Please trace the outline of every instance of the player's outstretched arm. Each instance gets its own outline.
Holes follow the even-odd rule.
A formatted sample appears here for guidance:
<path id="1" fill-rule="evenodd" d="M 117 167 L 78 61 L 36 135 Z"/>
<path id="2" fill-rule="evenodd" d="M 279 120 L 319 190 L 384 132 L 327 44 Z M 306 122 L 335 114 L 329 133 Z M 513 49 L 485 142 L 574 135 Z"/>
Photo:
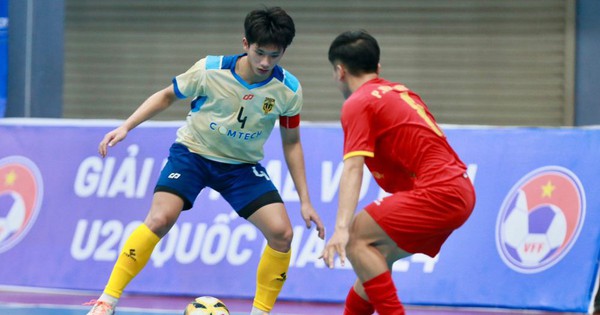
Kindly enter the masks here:
<path id="1" fill-rule="evenodd" d="M 334 268 L 334 259 L 336 252 L 340 257 L 342 267 L 345 263 L 346 259 L 346 254 L 345 250 L 350 236 L 350 227 L 358 202 L 363 175 L 364 161 L 364 156 L 356 156 L 348 158 L 344 162 L 343 171 L 340 181 L 339 202 L 334 232 L 331 238 L 327 243 L 321 255 L 326 265 L 330 268 Z"/>
<path id="2" fill-rule="evenodd" d="M 155 93 L 143 102 L 122 125 L 107 133 L 99 144 L 98 149 L 99 154 L 103 157 L 107 156 L 108 147 L 112 147 L 127 137 L 128 132 L 143 122 L 149 119 L 170 106 L 177 98 L 175 94 L 173 85 L 171 85 Z"/>
<path id="3" fill-rule="evenodd" d="M 307 187 L 305 167 L 303 151 L 300 139 L 299 127 L 291 128 L 280 127 L 283 150 L 287 165 L 293 180 L 301 202 L 301 214 L 307 228 L 311 228 L 311 222 L 314 222 L 320 238 L 324 240 L 325 234 L 325 228 L 319 216 L 311 203 Z"/>

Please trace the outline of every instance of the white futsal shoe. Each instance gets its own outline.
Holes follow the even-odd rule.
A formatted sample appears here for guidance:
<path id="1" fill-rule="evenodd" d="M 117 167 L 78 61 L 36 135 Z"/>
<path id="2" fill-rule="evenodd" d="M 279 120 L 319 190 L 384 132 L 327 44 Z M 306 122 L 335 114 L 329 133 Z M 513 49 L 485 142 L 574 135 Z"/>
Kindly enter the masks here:
<path id="1" fill-rule="evenodd" d="M 89 315 L 111 315 L 115 314 L 115 310 L 113 306 L 106 302 L 93 300 L 83 305 L 93 305 L 92 309 L 86 314 Z"/>

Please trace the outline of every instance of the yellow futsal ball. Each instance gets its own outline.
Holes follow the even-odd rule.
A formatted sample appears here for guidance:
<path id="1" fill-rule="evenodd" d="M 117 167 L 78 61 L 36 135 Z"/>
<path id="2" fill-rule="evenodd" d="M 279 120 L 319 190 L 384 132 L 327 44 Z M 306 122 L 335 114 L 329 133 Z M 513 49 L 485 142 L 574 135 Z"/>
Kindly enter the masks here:
<path id="1" fill-rule="evenodd" d="M 185 309 L 184 315 L 228 315 L 230 314 L 227 308 L 223 302 L 216 298 L 211 296 L 203 296 L 194 299 L 193 301 L 189 303 Z"/>

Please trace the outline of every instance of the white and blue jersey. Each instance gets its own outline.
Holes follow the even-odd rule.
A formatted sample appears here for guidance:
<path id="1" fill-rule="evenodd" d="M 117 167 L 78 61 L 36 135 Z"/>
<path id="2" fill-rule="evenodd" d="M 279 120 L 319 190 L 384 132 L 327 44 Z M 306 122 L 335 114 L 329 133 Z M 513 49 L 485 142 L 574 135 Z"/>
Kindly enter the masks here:
<path id="1" fill-rule="evenodd" d="M 183 144 L 191 151 L 211 160 L 227 163 L 256 163 L 264 158 L 263 147 L 271 132 L 277 119 L 281 117 L 291 117 L 300 114 L 303 102 L 301 85 L 295 77 L 280 66 L 276 66 L 267 80 L 253 84 L 246 83 L 235 71 L 236 60 L 245 55 L 233 55 L 231 56 L 208 56 L 200 60 L 187 71 L 173 79 L 174 90 L 178 98 L 192 98 L 191 107 L 186 124 L 177 131 L 177 142 Z"/>
<path id="2" fill-rule="evenodd" d="M 187 71 L 173 79 L 174 91 L 179 98 L 192 98 L 191 107 L 186 124 L 178 130 L 176 142 L 171 146 L 168 162 L 162 170 L 154 191 L 169 192 L 182 198 L 184 210 L 190 209 L 200 191 L 206 187 L 211 187 L 222 195 L 241 217 L 247 218 L 264 205 L 282 202 L 281 197 L 260 162 L 264 157 L 263 147 L 271 132 L 277 119 L 293 129 L 299 121 L 299 115 L 302 105 L 302 93 L 300 84 L 296 78 L 279 66 L 275 67 L 267 80 L 254 84 L 248 84 L 235 73 L 236 60 L 244 55 L 232 56 L 209 56 L 199 61 Z"/>

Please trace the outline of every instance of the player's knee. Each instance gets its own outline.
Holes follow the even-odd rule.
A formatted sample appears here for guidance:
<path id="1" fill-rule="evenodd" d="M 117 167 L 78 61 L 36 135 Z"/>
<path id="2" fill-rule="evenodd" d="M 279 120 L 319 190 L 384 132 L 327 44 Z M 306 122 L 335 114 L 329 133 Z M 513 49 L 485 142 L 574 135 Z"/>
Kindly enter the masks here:
<path id="1" fill-rule="evenodd" d="M 168 233 L 177 220 L 181 211 L 183 201 L 177 196 L 167 194 L 163 194 L 160 196 L 156 196 L 153 200 L 151 208 L 147 216 L 144 221 L 144 224 L 154 233 L 161 238 Z"/>
<path id="2" fill-rule="evenodd" d="M 266 235 L 267 240 L 270 247 L 280 252 L 287 252 L 291 248 L 291 244 L 293 236 L 293 231 L 291 226 L 283 226 L 271 232 L 270 235 Z"/>
<path id="3" fill-rule="evenodd" d="M 359 257 L 364 252 L 366 244 L 364 240 L 363 240 L 355 234 L 351 233 L 348 242 L 346 246 L 346 254 L 348 258 L 351 262 Z"/>
<path id="4" fill-rule="evenodd" d="M 154 233 L 158 236 L 162 238 L 168 231 L 170 227 L 168 226 L 167 221 L 164 217 L 154 216 L 149 216 L 144 220 L 144 224 Z"/>
<path id="5" fill-rule="evenodd" d="M 154 233 L 161 238 L 168 233 L 168 232 L 174 224 L 177 218 L 170 215 L 162 211 L 150 211 L 150 212 L 144 221 L 144 224 Z"/>

